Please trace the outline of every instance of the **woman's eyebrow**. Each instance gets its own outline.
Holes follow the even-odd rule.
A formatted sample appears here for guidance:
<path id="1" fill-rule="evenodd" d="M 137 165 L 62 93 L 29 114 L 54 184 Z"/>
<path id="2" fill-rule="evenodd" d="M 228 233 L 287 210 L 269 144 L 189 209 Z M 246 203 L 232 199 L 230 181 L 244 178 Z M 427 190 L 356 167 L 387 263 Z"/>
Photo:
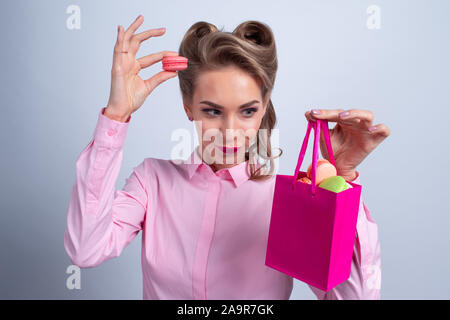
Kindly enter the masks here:
<path id="1" fill-rule="evenodd" d="M 209 106 L 215 107 L 219 109 L 224 109 L 224 107 L 222 106 L 207 100 L 204 100 L 199 103 L 210 105 Z M 257 100 L 253 100 L 251 101 L 246 103 L 240 106 L 239 109 L 241 109 L 254 104 L 254 103 L 258 103 L 261 101 Z"/>

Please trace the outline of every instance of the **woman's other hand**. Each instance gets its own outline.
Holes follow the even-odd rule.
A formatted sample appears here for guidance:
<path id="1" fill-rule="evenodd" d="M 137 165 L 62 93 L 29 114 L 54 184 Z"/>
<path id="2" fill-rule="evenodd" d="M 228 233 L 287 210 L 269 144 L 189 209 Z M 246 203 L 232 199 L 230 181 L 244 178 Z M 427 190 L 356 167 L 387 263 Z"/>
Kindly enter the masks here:
<path id="1" fill-rule="evenodd" d="M 343 176 L 348 182 L 356 178 L 356 168 L 363 160 L 369 154 L 386 138 L 390 135 L 390 129 L 384 124 L 373 125 L 374 114 L 368 110 L 352 109 L 348 110 L 338 109 L 331 110 L 323 109 L 318 109 L 320 113 L 316 114 L 312 110 L 305 112 L 305 117 L 309 120 L 323 119 L 336 123 L 335 127 L 330 130 L 330 138 L 338 175 Z M 329 160 L 329 156 L 327 150 L 323 134 L 321 134 L 320 143 L 321 152 L 325 159 Z"/>

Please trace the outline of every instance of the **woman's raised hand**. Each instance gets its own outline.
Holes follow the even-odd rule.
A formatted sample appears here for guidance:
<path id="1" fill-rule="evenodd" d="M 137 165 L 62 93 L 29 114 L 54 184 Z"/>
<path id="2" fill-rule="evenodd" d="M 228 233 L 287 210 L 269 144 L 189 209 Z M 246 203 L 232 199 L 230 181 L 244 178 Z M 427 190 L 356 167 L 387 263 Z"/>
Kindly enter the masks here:
<path id="1" fill-rule="evenodd" d="M 138 74 L 141 69 L 148 67 L 160 61 L 166 56 L 177 56 L 178 52 L 168 51 L 163 51 L 155 53 L 136 59 L 136 54 L 142 42 L 152 37 L 161 36 L 165 33 L 165 28 L 156 29 L 152 29 L 136 34 L 135 33 L 144 20 L 143 16 L 139 15 L 126 31 L 119 25 L 118 30 L 117 39 L 114 49 L 113 60 L 113 64 L 111 72 L 111 86 L 109 100 L 104 114 L 110 118 L 115 120 L 124 122 L 128 120 L 130 115 L 138 109 L 143 103 L 148 95 L 161 83 L 173 77 L 177 76 L 177 72 L 162 71 L 156 74 L 149 79 L 143 80 Z"/>

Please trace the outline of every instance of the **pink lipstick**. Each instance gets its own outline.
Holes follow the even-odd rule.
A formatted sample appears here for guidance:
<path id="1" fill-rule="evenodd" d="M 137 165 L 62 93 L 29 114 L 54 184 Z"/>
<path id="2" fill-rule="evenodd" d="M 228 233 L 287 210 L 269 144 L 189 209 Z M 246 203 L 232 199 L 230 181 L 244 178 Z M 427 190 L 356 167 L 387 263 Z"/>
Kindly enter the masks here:
<path id="1" fill-rule="evenodd" d="M 224 153 L 236 153 L 240 147 L 230 147 L 222 146 L 221 149 Z"/>

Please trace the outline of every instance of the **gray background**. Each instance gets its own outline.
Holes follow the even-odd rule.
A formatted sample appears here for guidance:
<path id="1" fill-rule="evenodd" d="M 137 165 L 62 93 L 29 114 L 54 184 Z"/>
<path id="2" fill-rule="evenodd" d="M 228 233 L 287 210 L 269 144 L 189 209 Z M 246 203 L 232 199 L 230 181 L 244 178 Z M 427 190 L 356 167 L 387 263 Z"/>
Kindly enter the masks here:
<path id="1" fill-rule="evenodd" d="M 382 254 L 382 299 L 450 299 L 449 216 L 447 180 L 450 179 L 448 138 L 450 53 L 448 38 L 450 27 L 450 1 L 193 1 L 10 1 L 1 1 L 1 109 L 0 254 L 0 299 L 142 299 L 140 254 L 141 234 L 118 257 L 91 269 L 81 269 L 81 290 L 67 290 L 65 270 L 71 263 L 63 247 L 63 241 L 69 197 L 75 177 L 75 160 L 92 138 L 99 110 L 108 102 L 113 47 L 118 23 L 126 27 L 141 13 L 146 19 L 138 31 L 165 26 L 167 30 L 163 37 L 150 39 L 142 45 L 137 57 L 162 50 L 177 50 L 184 33 L 196 21 L 205 20 L 231 31 L 243 20 L 255 19 L 269 24 L 274 31 L 278 48 L 279 70 L 272 98 L 277 113 L 281 147 L 284 151 L 278 173 L 293 174 L 306 124 L 304 112 L 312 107 L 369 109 L 375 113 L 375 123 L 386 123 L 392 133 L 359 167 L 365 202 L 378 225 Z M 177 79 L 171 79 L 157 88 L 133 116 L 124 149 L 124 158 L 116 188 L 122 188 L 132 169 L 146 157 L 169 158 L 172 145 L 171 132 L 178 128 L 193 129 L 182 108 Z M 81 30 L 66 29 L 67 8 L 71 3 L 81 7 Z M 381 7 L 381 30 L 368 30 L 366 8 L 373 3 Z M 296 280 L 291 299 L 316 299 L 306 285 Z M 140 76 L 149 77 L 161 69 L 159 63 L 142 72 Z"/>

